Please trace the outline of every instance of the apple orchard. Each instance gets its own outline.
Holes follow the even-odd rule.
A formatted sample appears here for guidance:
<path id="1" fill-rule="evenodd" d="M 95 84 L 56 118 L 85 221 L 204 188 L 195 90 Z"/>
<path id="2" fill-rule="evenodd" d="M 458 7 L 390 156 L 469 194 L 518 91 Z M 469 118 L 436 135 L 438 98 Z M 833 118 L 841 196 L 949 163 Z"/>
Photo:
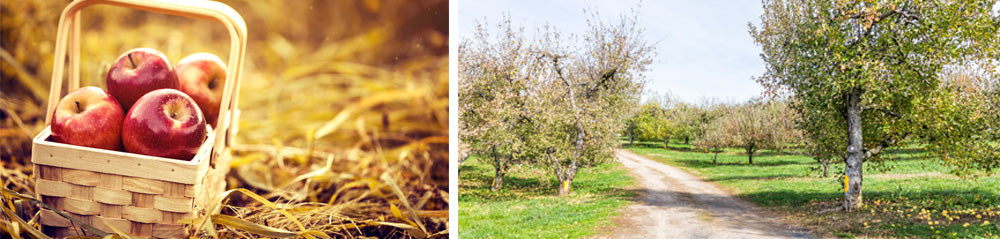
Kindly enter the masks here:
<path id="1" fill-rule="evenodd" d="M 650 102 L 640 104 L 646 73 L 655 53 L 653 45 L 643 40 L 635 11 L 615 24 L 590 19 L 585 34 L 567 36 L 548 25 L 538 28 L 530 38 L 524 28 L 512 24 L 508 16 L 495 26 L 479 22 L 474 37 L 462 41 L 459 47 L 459 129 L 461 160 L 472 157 L 494 167 L 492 190 L 500 190 L 505 175 L 515 164 L 547 168 L 558 181 L 559 195 L 570 193 L 573 177 L 580 168 L 612 160 L 620 135 L 665 142 L 675 137 L 700 149 L 718 154 L 722 148 L 743 147 L 752 165 L 754 153 L 761 149 L 785 151 L 814 157 L 828 176 L 831 163 L 842 162 L 846 165 L 843 209 L 852 210 L 862 205 L 862 161 L 878 165 L 886 159 L 879 155 L 887 150 L 919 145 L 953 169 L 955 175 L 971 175 L 980 170 L 988 173 L 1000 167 L 1000 118 L 1000 84 L 996 82 L 1000 42 L 998 13 L 990 11 L 997 1 L 965 1 L 943 4 L 928 2 L 893 1 L 878 3 L 843 1 L 818 2 L 766 0 L 760 24 L 749 24 L 749 33 L 761 48 L 766 71 L 754 79 L 765 87 L 764 97 L 740 104 L 725 104 L 709 101 L 699 105 L 653 96 Z"/>
<path id="2" fill-rule="evenodd" d="M 528 164 L 548 168 L 558 181 L 558 195 L 565 195 L 571 192 L 573 179 L 580 168 L 613 160 L 614 151 L 619 143 L 617 135 L 626 120 L 636 108 L 644 85 L 644 74 L 652 62 L 654 47 L 643 38 L 643 29 L 639 28 L 637 10 L 629 16 L 623 16 L 618 23 L 611 24 L 596 20 L 598 15 L 592 11 L 588 31 L 580 35 L 562 35 L 556 27 L 547 26 L 540 28 L 535 38 L 526 37 L 523 28 L 512 25 L 508 16 L 494 29 L 487 29 L 488 25 L 479 23 L 474 39 L 464 39 L 459 46 L 459 133 L 463 158 L 474 157 L 493 166 L 495 173 L 491 189 L 498 190 L 502 187 L 504 176 L 513 164 Z"/>

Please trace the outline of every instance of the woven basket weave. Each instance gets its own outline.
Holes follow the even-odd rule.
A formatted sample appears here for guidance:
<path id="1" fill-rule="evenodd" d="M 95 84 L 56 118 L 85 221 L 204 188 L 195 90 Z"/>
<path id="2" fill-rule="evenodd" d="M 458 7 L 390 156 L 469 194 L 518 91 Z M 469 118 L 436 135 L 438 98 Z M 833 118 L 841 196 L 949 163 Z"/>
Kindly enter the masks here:
<path id="1" fill-rule="evenodd" d="M 124 232 L 131 235 L 170 238 L 184 237 L 189 230 L 177 220 L 204 215 L 207 207 L 220 200 L 218 196 L 225 188 L 225 176 L 228 172 L 231 155 L 228 149 L 236 120 L 237 94 L 246 46 L 246 26 L 242 18 L 231 8 L 221 3 L 197 0 L 168 1 L 164 0 L 78 0 L 69 4 L 61 15 L 56 46 L 52 82 L 46 120 L 46 125 L 50 124 L 55 107 L 61 96 L 63 69 L 67 58 L 70 69 L 69 91 L 79 88 L 79 32 L 80 26 L 79 11 L 91 5 L 104 4 L 185 17 L 215 21 L 224 25 L 230 34 L 231 43 L 227 74 L 217 128 L 208 130 L 208 136 L 191 161 L 186 161 L 64 144 L 51 141 L 51 126 L 47 128 L 33 139 L 32 152 L 36 197 L 73 220 L 69 219 L 52 210 L 41 209 L 40 221 L 46 234 L 59 238 L 75 236 L 95 236 L 96 232 L 88 231 L 79 223 L 86 224 L 106 233 Z"/>
<path id="2" fill-rule="evenodd" d="M 49 141 L 50 133 L 48 129 L 35 139 L 33 158 L 36 178 L 35 189 L 37 195 L 43 202 L 83 223 L 109 233 L 120 231 L 133 235 L 172 238 L 182 237 L 186 230 L 177 220 L 195 217 L 195 213 L 203 213 L 206 208 L 224 188 L 224 178 L 228 169 L 224 167 L 211 168 L 209 156 L 214 137 L 210 135 L 192 162 L 183 161 L 68 145 Z M 44 231 L 54 237 L 83 236 L 95 236 L 92 232 L 85 231 L 82 227 L 50 210 L 42 209 L 40 222 L 45 226 Z M 228 156 L 220 156 L 215 161 L 221 165 L 228 164 Z"/>

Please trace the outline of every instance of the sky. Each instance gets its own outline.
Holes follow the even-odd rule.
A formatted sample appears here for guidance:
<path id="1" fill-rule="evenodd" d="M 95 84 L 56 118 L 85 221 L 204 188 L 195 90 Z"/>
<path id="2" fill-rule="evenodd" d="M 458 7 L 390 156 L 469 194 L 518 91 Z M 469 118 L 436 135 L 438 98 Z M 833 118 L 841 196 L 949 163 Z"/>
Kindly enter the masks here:
<path id="1" fill-rule="evenodd" d="M 728 102 L 740 102 L 759 96 L 763 89 L 752 77 L 761 75 L 765 70 L 763 61 L 759 57 L 760 49 L 748 34 L 748 21 L 758 25 L 762 10 L 761 3 L 755 0 L 727 1 L 720 0 L 690 1 L 665 0 L 661 1 L 643 1 L 639 10 L 640 22 L 646 30 L 645 37 L 648 42 L 655 43 L 657 54 L 651 70 L 647 75 L 646 92 L 669 93 L 683 101 L 691 103 L 699 103 L 704 97 Z M 619 1 L 603 0 L 503 0 L 481 1 L 459 0 L 457 4 L 457 35 L 459 41 L 473 36 L 477 21 L 494 25 L 500 21 L 504 13 L 509 13 L 514 26 L 523 26 L 529 37 L 540 27 L 547 23 L 560 29 L 563 34 L 583 34 L 587 30 L 585 9 L 596 9 L 603 21 L 618 22 L 621 14 L 628 13 L 628 9 L 638 6 L 639 1 L 633 0 Z"/>

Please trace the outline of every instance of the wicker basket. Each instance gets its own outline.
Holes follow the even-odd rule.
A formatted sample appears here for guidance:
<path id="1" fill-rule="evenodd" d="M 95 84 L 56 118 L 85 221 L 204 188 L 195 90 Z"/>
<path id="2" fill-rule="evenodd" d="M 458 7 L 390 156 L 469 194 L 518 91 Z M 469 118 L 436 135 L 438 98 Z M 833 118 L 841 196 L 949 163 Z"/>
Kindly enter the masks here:
<path id="1" fill-rule="evenodd" d="M 219 22 L 229 30 L 231 43 L 227 75 L 217 128 L 211 129 L 206 140 L 191 161 L 185 161 L 57 143 L 50 140 L 50 126 L 33 139 L 32 158 L 34 165 L 36 196 L 47 204 L 80 222 L 107 233 L 124 232 L 132 235 L 171 238 L 183 237 L 188 230 L 177 220 L 195 217 L 204 212 L 209 205 L 219 200 L 218 196 L 225 188 L 225 179 L 231 155 L 228 150 L 236 122 L 237 94 L 246 46 L 246 27 L 242 17 L 231 8 L 221 3 L 204 1 L 79 0 L 71 3 L 62 13 L 59 25 L 46 123 L 50 124 L 54 109 L 61 96 L 63 72 L 69 47 L 70 80 L 67 88 L 71 91 L 79 88 L 79 61 L 80 31 L 79 10 L 97 4 L 112 5 L 159 13 Z M 44 232 L 54 237 L 91 236 L 95 234 L 73 221 L 47 209 L 41 209 L 40 220 Z"/>

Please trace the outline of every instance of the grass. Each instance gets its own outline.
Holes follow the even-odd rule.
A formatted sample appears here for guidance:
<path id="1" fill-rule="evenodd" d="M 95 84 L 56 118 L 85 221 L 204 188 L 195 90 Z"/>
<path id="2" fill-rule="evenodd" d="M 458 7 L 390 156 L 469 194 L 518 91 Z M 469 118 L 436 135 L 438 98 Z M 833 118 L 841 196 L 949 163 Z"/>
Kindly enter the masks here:
<path id="1" fill-rule="evenodd" d="M 473 157 L 459 168 L 459 193 L 458 238 L 517 238 L 528 237 L 551 238 L 577 238 L 594 234 L 609 222 L 618 209 L 629 204 L 630 200 L 636 196 L 634 191 L 627 189 L 635 185 L 634 179 L 628 176 L 627 170 L 618 161 L 580 169 L 573 182 L 573 193 L 564 197 L 556 196 L 557 181 L 546 169 L 527 167 L 518 167 L 505 177 L 503 189 L 496 192 L 490 190 L 493 174 L 493 167 Z"/>
<path id="2" fill-rule="evenodd" d="M 865 206 L 852 212 L 818 212 L 838 206 L 843 198 L 842 184 L 843 162 L 831 165 L 829 177 L 823 177 L 817 163 L 809 157 L 766 151 L 754 157 L 755 165 L 747 165 L 747 156 L 739 149 L 728 149 L 718 155 L 718 164 L 712 164 L 712 154 L 700 152 L 689 145 L 671 142 L 665 150 L 661 143 L 643 142 L 626 148 L 634 152 L 693 173 L 708 181 L 715 182 L 742 198 L 760 206 L 789 213 L 793 221 L 814 229 L 822 236 L 857 237 L 885 237 L 922 238 L 933 237 L 986 238 L 1000 237 L 1000 175 L 982 175 L 978 178 L 959 178 L 949 174 L 951 169 L 925 156 L 923 151 L 913 148 L 890 151 L 886 156 L 897 158 L 880 164 L 865 163 L 863 191 Z"/>

